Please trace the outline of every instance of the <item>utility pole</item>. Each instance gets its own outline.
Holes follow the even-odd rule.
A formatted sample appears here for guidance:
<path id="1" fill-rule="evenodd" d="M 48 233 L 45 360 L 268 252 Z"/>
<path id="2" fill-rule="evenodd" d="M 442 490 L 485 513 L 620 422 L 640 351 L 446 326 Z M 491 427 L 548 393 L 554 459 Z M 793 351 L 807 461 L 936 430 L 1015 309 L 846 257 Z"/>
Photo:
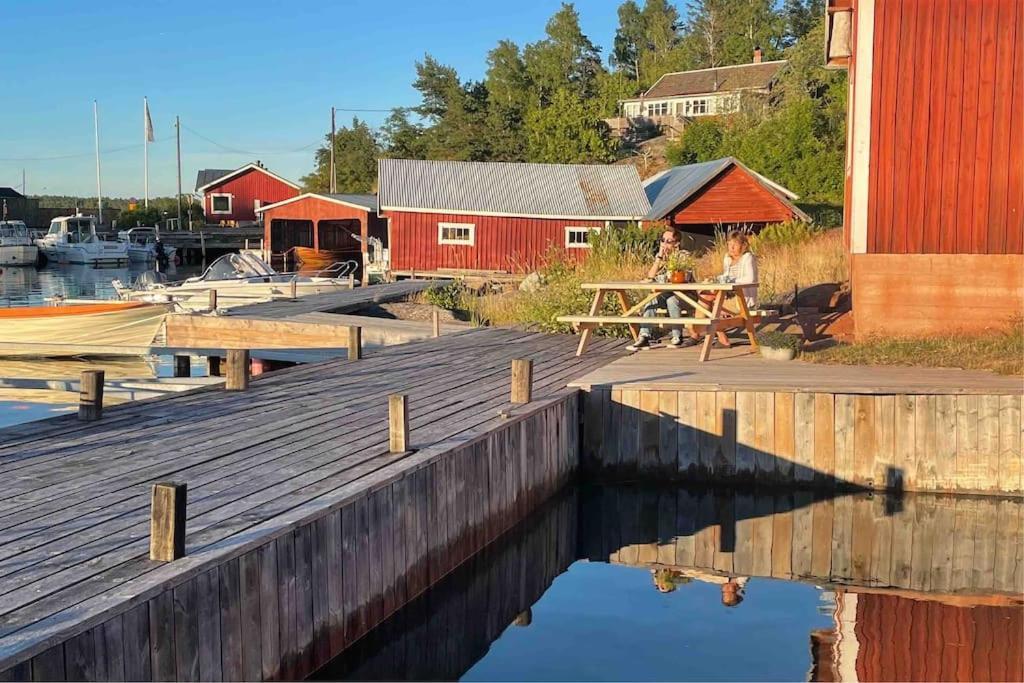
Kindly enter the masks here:
<path id="1" fill-rule="evenodd" d="M 181 198 L 182 194 L 181 177 L 181 155 L 180 132 L 180 117 L 176 116 L 175 122 L 176 132 L 177 158 L 177 229 L 182 230 L 182 207 Z"/>
<path id="2" fill-rule="evenodd" d="M 336 128 L 335 119 L 336 109 L 332 105 L 331 112 L 331 126 L 330 149 L 330 169 L 329 192 L 333 194 L 336 193 L 336 179 L 335 156 L 335 140 Z"/>
<path id="3" fill-rule="evenodd" d="M 22 194 L 26 196 L 27 196 L 26 173 L 24 168 L 23 167 L 22 174 Z"/>

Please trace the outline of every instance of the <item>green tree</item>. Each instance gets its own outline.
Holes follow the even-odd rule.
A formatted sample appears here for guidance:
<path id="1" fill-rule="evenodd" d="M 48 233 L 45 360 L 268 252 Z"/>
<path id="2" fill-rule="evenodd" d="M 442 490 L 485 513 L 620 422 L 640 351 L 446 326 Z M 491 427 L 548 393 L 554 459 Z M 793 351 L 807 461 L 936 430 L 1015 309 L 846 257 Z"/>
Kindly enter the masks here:
<path id="1" fill-rule="evenodd" d="M 635 81 L 640 82 L 640 68 L 639 61 L 646 44 L 646 34 L 643 16 L 640 8 L 634 0 L 626 0 L 618 9 L 619 23 L 614 40 L 612 52 L 610 56 L 610 64 L 618 70 L 626 72 Z"/>
<path id="2" fill-rule="evenodd" d="M 354 118 L 351 127 L 341 127 L 336 132 L 334 144 L 336 186 L 338 191 L 344 193 L 367 193 L 373 191 L 376 180 L 376 162 L 383 152 L 375 132 L 364 121 Z M 306 191 L 325 192 L 330 189 L 330 133 L 325 138 L 325 144 L 316 151 L 314 171 L 300 180 Z"/>
<path id="3" fill-rule="evenodd" d="M 537 97 L 542 107 L 552 101 L 555 93 L 566 87 L 579 98 L 589 98 L 595 93 L 597 76 L 604 70 L 601 62 L 600 51 L 581 30 L 578 13 L 572 4 L 563 3 L 546 25 L 546 38 L 526 46 L 523 54 L 527 71 L 534 85 Z"/>
<path id="4" fill-rule="evenodd" d="M 751 62 L 754 48 L 761 48 L 765 61 L 778 58 L 785 43 L 785 22 L 781 14 L 776 11 L 772 0 L 692 0 L 686 28 L 686 52 L 693 68 L 706 68 Z"/>
<path id="5" fill-rule="evenodd" d="M 782 10 L 782 14 L 785 22 L 785 38 L 788 46 L 799 40 L 814 28 L 821 19 L 825 12 L 824 5 L 824 0 L 785 0 Z"/>
<path id="6" fill-rule="evenodd" d="M 666 148 L 666 158 L 670 165 L 683 165 L 712 160 L 723 156 L 721 150 L 726 131 L 723 120 L 712 117 L 698 118 L 686 126 L 682 135 L 677 141 Z"/>
<path id="7" fill-rule="evenodd" d="M 426 143 L 424 126 L 409 121 L 409 109 L 397 108 L 392 110 L 381 129 L 381 141 L 384 156 L 391 158 L 418 159 L 426 158 Z"/>
<path id="8" fill-rule="evenodd" d="M 615 144 L 610 138 L 608 128 L 601 120 L 593 99 L 587 100 L 581 98 L 570 88 L 563 88 L 553 93 L 549 106 L 532 108 L 528 114 L 526 122 L 528 156 L 530 161 L 548 163 L 603 163 L 614 159 Z"/>
<path id="9" fill-rule="evenodd" d="M 508 161 L 522 161 L 526 154 L 526 138 L 524 129 L 526 113 L 531 100 L 532 84 L 519 48 L 513 41 L 503 40 L 487 56 L 488 68 L 484 84 L 487 92 L 487 109 L 486 124 L 488 133 L 490 153 L 493 158 Z"/>

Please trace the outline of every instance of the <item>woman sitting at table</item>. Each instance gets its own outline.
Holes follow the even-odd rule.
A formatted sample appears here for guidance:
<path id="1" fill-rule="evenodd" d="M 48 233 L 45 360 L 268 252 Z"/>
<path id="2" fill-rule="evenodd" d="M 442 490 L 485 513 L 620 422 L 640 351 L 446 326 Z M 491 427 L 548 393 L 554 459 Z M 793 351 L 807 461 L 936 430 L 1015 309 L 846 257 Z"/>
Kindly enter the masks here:
<path id="1" fill-rule="evenodd" d="M 731 230 L 727 237 L 727 252 L 723 259 L 723 272 L 715 280 L 720 283 L 753 284 L 742 289 L 748 312 L 756 308 L 758 287 L 758 270 L 756 257 L 750 252 L 747 232 L 740 230 Z M 712 308 L 716 296 L 716 292 L 702 292 L 699 298 L 708 309 Z M 724 330 L 717 330 L 718 343 L 727 349 L 731 344 Z M 691 340 L 696 341 L 702 338 L 691 325 L 689 331 Z M 735 295 L 730 292 L 724 303 L 735 305 Z"/>
<path id="2" fill-rule="evenodd" d="M 667 265 L 669 257 L 672 253 L 679 251 L 679 245 L 681 240 L 679 231 L 670 228 L 665 230 L 662 235 L 659 248 L 653 263 L 642 282 L 655 282 L 664 283 L 668 282 L 667 273 Z M 659 308 L 663 306 L 667 308 L 669 317 L 677 318 L 682 317 L 681 303 L 678 297 L 668 291 L 656 297 L 643 308 L 643 317 L 655 317 Z M 643 326 L 639 329 L 637 340 L 626 348 L 631 351 L 646 349 L 651 347 L 652 328 L 648 326 Z M 681 327 L 672 327 L 671 332 L 670 346 L 682 346 L 691 345 L 692 341 L 683 339 Z"/>

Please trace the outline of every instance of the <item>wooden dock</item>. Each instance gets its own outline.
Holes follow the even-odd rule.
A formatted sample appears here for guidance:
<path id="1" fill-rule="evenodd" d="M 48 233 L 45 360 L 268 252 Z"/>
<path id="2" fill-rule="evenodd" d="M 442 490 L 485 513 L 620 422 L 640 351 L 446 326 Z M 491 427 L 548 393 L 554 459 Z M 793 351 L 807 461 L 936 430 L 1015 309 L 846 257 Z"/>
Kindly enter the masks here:
<path id="1" fill-rule="evenodd" d="M 214 387 L 106 409 L 100 422 L 82 423 L 70 416 L 0 429 L 0 469 L 6 482 L 0 513 L 0 678 L 26 680 L 298 679 L 305 676 L 529 512 L 566 482 L 577 462 L 577 392 L 565 384 L 617 354 L 611 343 L 582 359 L 575 358 L 573 338 L 497 330 L 477 330 L 384 349 L 361 359 L 302 366 L 254 378 L 249 391 L 227 392 Z M 150 485 L 169 480 L 188 484 L 186 556 L 170 563 L 148 560 Z M 388 394 L 408 395 L 411 452 L 388 452 Z M 533 359 L 533 401 L 522 406 L 510 403 L 511 360 Z"/>
<path id="2" fill-rule="evenodd" d="M 846 366 L 767 361 L 741 347 L 700 363 L 695 349 L 656 349 L 621 358 L 572 383 L 585 391 L 584 470 L 602 478 L 649 476 L 686 480 L 814 486 L 845 485 L 877 489 L 1024 495 L 1024 459 L 1022 455 L 1022 378 L 956 369 Z M 620 432 L 609 436 L 603 425 L 620 424 Z"/>

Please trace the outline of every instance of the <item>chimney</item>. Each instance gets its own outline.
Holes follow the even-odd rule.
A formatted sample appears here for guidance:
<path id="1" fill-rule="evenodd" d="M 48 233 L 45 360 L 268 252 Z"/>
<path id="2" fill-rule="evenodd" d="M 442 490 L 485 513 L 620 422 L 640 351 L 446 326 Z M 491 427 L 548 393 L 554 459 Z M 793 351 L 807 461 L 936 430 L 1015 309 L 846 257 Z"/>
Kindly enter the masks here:
<path id="1" fill-rule="evenodd" d="M 760 47 L 755 47 L 753 53 L 753 63 L 757 64 L 762 62 L 762 51 Z"/>

